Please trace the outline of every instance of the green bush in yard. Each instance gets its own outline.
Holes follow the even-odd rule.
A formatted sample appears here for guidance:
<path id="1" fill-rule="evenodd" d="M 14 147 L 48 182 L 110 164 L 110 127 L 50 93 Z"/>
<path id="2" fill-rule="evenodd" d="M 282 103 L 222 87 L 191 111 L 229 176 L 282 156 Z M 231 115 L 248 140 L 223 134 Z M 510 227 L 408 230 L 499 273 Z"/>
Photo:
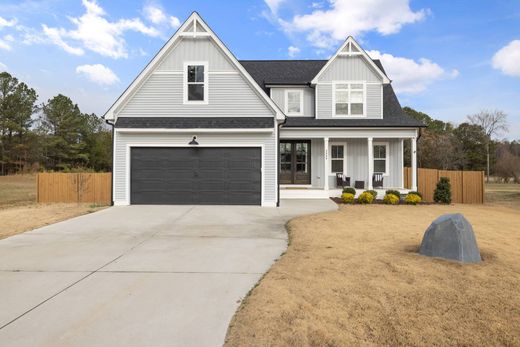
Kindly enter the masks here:
<path id="1" fill-rule="evenodd" d="M 350 187 L 347 187 L 343 188 L 343 193 L 347 193 L 351 194 L 355 196 L 356 192 L 356 190 L 354 188 Z"/>
<path id="2" fill-rule="evenodd" d="M 385 194 L 387 195 L 392 194 L 398 197 L 400 197 L 400 195 L 401 195 L 399 191 L 395 190 L 393 190 L 389 189 L 391 190 L 386 190 Z"/>
<path id="3" fill-rule="evenodd" d="M 343 193 L 341 196 L 342 201 L 347 204 L 351 204 L 354 203 L 355 197 L 354 199 L 354 194 L 348 193 Z"/>
<path id="4" fill-rule="evenodd" d="M 452 199 L 451 194 L 451 185 L 448 177 L 441 177 L 438 183 L 434 192 L 434 201 L 437 203 L 450 204 Z"/>
<path id="5" fill-rule="evenodd" d="M 357 199 L 357 202 L 361 204 L 371 204 L 374 200 L 374 196 L 370 193 L 367 191 L 362 192 Z"/>
<path id="6" fill-rule="evenodd" d="M 377 191 L 373 190 L 367 190 L 366 192 L 370 193 L 374 198 L 375 200 L 377 197 Z"/>
<path id="7" fill-rule="evenodd" d="M 395 205 L 399 204 L 400 198 L 394 194 L 386 194 L 383 199 L 383 202 L 386 204 Z"/>

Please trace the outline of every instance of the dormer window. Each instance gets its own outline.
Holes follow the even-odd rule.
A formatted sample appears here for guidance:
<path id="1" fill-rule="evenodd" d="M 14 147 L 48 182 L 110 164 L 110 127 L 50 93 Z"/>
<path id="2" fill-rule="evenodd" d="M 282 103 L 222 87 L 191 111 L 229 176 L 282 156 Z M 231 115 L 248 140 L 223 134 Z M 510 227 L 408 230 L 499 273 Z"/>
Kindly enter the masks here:
<path id="1" fill-rule="evenodd" d="M 185 63 L 184 66 L 184 103 L 207 103 L 208 99 L 207 72 L 207 62 L 195 62 L 193 63 Z"/>
<path id="2" fill-rule="evenodd" d="M 333 103 L 334 116 L 342 116 L 346 117 L 350 116 L 357 117 L 362 117 L 366 115 L 365 110 L 366 109 L 365 102 L 365 84 L 362 82 L 339 82 L 334 84 Z"/>
<path id="3" fill-rule="evenodd" d="M 303 90 L 294 89 L 296 90 L 285 90 L 285 113 L 288 115 L 303 115 Z"/>

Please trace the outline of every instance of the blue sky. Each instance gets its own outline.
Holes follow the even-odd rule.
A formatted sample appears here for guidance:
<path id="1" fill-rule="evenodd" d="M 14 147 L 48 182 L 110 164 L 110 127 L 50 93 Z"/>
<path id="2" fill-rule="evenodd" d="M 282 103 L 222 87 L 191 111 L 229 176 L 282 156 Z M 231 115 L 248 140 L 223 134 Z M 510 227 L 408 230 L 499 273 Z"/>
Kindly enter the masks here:
<path id="1" fill-rule="evenodd" d="M 403 105 L 407 105 L 443 120 L 459 123 L 468 115 L 483 109 L 501 109 L 509 115 L 510 130 L 507 138 L 520 140 L 520 1 L 470 1 L 344 0 L 322 1 L 278 0 L 232 1 L 64 0 L 16 1 L 0 0 L 0 69 L 8 71 L 37 90 L 42 102 L 59 93 L 70 96 L 84 112 L 94 112 L 101 115 L 129 84 L 181 23 L 196 9 L 238 59 L 327 59 L 348 35 L 353 35 L 371 56 L 382 60 Z"/>

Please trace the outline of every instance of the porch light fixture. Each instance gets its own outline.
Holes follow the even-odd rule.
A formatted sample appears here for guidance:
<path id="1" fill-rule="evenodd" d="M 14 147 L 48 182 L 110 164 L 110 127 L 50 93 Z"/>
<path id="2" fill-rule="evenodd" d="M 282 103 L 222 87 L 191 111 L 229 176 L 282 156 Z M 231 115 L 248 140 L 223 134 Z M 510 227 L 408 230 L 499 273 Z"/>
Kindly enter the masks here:
<path id="1" fill-rule="evenodd" d="M 189 143 L 189 145 L 198 145 L 200 144 L 196 141 L 197 137 L 195 136 L 193 136 L 193 138 Z"/>

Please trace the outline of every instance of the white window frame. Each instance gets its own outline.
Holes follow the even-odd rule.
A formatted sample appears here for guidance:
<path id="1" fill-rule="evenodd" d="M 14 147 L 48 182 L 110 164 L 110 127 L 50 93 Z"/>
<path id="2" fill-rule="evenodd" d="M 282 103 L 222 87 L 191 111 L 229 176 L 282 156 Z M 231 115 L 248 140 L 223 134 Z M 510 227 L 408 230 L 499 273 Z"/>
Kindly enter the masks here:
<path id="1" fill-rule="evenodd" d="M 206 61 L 186 61 L 183 65 L 183 104 L 190 104 L 201 105 L 208 104 L 208 97 L 209 93 L 208 92 L 209 84 L 208 77 L 209 79 L 208 62 Z M 189 65 L 198 65 L 204 67 L 204 100 L 188 100 L 188 84 L 187 77 L 188 79 L 187 70 Z"/>
<path id="2" fill-rule="evenodd" d="M 367 118 L 367 98 L 366 81 L 332 81 L 332 116 L 340 118 Z M 336 115 L 336 84 L 348 84 L 349 86 L 348 93 L 349 97 L 348 108 L 348 115 Z M 350 91 L 351 93 L 350 85 L 353 84 L 363 84 L 363 115 L 351 115 L 351 102 Z"/>
<path id="3" fill-rule="evenodd" d="M 389 142 L 373 142 L 372 146 L 374 147 L 377 146 L 383 146 L 387 147 L 385 149 L 386 156 L 385 161 L 385 173 L 383 173 L 383 176 L 389 176 L 389 167 L 390 159 Z M 372 157 L 373 162 L 378 159 L 373 155 L 373 159 Z M 376 172 L 374 169 L 374 173 L 378 173 L 380 172 Z M 372 148 L 374 155 L 375 153 L 375 152 Z M 375 165 L 372 166 L 375 168 Z"/>
<path id="4" fill-rule="evenodd" d="M 285 89 L 284 92 L 285 105 L 285 109 L 284 110 L 286 115 L 292 115 L 299 116 L 303 115 L 303 100 L 304 94 L 302 89 Z M 300 112 L 289 112 L 288 109 L 288 94 L 291 92 L 296 92 L 299 94 Z"/>
<path id="5" fill-rule="evenodd" d="M 334 159 L 332 156 L 332 147 L 335 146 L 342 146 L 343 148 L 343 175 L 347 175 L 347 143 L 345 142 L 330 142 L 329 145 L 329 151 L 330 155 L 328 169 L 330 175 L 334 175 L 338 172 L 333 172 L 332 169 L 332 161 L 334 160 L 338 160 L 339 158 Z"/>

